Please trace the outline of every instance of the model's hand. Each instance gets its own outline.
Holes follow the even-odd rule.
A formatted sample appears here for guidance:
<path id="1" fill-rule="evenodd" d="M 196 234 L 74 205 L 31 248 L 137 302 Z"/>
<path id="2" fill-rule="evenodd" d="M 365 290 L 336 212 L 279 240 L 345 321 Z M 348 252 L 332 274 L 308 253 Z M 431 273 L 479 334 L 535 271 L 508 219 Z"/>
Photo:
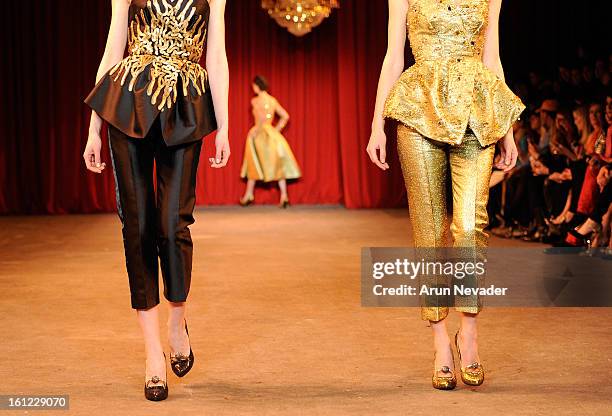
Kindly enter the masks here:
<path id="1" fill-rule="evenodd" d="M 211 167 L 216 168 L 221 168 L 226 166 L 228 162 L 230 155 L 230 147 L 228 137 L 227 129 L 221 129 L 217 131 L 215 140 L 216 152 L 215 158 L 209 158 L 209 162 L 211 163 Z"/>
<path id="2" fill-rule="evenodd" d="M 505 172 L 508 172 L 514 168 L 516 164 L 518 153 L 512 132 L 511 131 L 499 142 L 500 150 L 500 156 L 495 165 L 496 168 L 501 170 Z"/>
<path id="3" fill-rule="evenodd" d="M 383 129 L 373 129 L 366 150 L 372 162 L 381 169 L 385 170 L 389 169 L 389 165 L 386 162 L 386 141 L 387 141 L 385 133 Z M 378 149 L 379 155 L 377 152 Z"/>
<path id="4" fill-rule="evenodd" d="M 88 139 L 83 155 L 84 161 L 87 169 L 93 172 L 98 173 L 102 173 L 105 168 L 106 164 L 102 162 L 100 157 L 101 147 L 101 140 L 99 132 L 93 131 L 90 130 Z"/>

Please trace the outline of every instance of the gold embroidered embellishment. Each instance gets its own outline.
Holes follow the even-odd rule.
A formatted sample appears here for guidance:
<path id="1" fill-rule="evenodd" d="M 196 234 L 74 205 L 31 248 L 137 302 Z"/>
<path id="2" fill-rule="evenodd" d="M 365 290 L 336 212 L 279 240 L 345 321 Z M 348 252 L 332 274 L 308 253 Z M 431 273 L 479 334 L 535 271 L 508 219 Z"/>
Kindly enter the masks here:
<path id="1" fill-rule="evenodd" d="M 128 47 L 129 55 L 121 61 L 110 71 L 110 75 L 114 75 L 114 81 L 120 80 L 122 87 L 130 74 L 131 78 L 127 89 L 132 92 L 138 77 L 150 65 L 150 79 L 147 90 L 153 105 L 158 105 L 158 109 L 162 111 L 175 103 L 178 95 L 177 86 L 179 75 L 182 82 L 182 94 L 188 96 L 188 86 L 193 85 L 199 96 L 206 91 L 207 72 L 199 63 L 204 47 L 207 32 L 203 17 L 199 14 L 190 30 L 189 25 L 197 9 L 192 6 L 194 0 L 188 0 L 183 4 L 184 0 L 180 0 L 173 6 L 166 0 L 147 0 L 147 9 L 150 15 L 150 23 L 146 17 L 144 8 L 131 22 L 128 35 Z"/>

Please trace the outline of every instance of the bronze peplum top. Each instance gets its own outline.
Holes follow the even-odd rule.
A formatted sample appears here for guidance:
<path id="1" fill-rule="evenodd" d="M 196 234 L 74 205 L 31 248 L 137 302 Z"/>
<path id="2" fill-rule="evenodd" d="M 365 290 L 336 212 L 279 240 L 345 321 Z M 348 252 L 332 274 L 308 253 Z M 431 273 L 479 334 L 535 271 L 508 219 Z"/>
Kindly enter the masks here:
<path id="1" fill-rule="evenodd" d="M 129 11 L 128 30 L 128 56 L 111 68 L 98 82 L 85 101 L 102 118 L 130 137 L 144 138 L 159 114 L 164 141 L 170 146 L 199 140 L 217 128 L 206 70 L 199 64 L 204 48 L 206 38 L 210 8 L 207 0 L 132 0 Z"/>
<path id="2" fill-rule="evenodd" d="M 408 36 L 416 63 L 405 71 L 393 87 L 385 103 L 384 117 L 395 119 L 415 129 L 428 138 L 451 144 L 460 144 L 468 125 L 482 145 L 494 143 L 504 136 L 525 108 L 524 104 L 508 87 L 506 83 L 485 66 L 482 61 L 486 25 L 488 20 L 488 0 L 410 0 L 407 22 Z"/>

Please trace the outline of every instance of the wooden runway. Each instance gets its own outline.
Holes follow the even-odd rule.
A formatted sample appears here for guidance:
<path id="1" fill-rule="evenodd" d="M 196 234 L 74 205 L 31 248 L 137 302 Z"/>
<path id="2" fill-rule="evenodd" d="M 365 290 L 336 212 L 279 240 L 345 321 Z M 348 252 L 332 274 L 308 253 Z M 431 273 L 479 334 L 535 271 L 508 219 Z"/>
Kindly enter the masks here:
<path id="1" fill-rule="evenodd" d="M 119 220 L 115 214 L 0 218 L 0 325 L 2 329 L 0 379 L 0 394 L 70 394 L 70 411 L 51 414 L 90 415 L 466 415 L 602 415 L 610 413 L 612 361 L 610 357 L 612 308 L 568 309 L 485 309 L 480 320 L 480 349 L 488 379 L 481 388 L 468 388 L 460 383 L 454 392 L 435 391 L 431 386 L 432 361 L 431 336 L 417 309 L 360 307 L 360 248 L 364 246 L 403 246 L 411 244 L 408 218 L 406 210 L 346 210 L 342 208 L 293 207 L 286 211 L 258 206 L 250 208 L 199 208 L 192 231 L 195 247 L 193 276 L 188 309 L 189 330 L 196 359 L 193 371 L 181 380 L 168 371 L 170 399 L 155 404 L 143 398 L 144 357 L 139 328 L 130 305 Z M 491 245 L 524 244 L 493 239 Z M 458 318 L 451 312 L 450 327 L 455 330 Z M 0 415 L 25 413 L 0 410 Z"/>

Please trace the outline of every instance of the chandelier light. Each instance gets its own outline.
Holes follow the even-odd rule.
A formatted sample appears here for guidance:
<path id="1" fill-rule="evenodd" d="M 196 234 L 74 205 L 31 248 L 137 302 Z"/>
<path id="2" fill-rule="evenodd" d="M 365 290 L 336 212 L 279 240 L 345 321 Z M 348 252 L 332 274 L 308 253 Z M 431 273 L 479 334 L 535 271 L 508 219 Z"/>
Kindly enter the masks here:
<path id="1" fill-rule="evenodd" d="M 296 36 L 302 36 L 308 33 L 315 27 L 319 25 L 324 19 L 328 17 L 333 9 L 339 7 L 339 0 L 262 0 L 262 7 L 280 26 L 285 28 L 291 33 Z"/>

